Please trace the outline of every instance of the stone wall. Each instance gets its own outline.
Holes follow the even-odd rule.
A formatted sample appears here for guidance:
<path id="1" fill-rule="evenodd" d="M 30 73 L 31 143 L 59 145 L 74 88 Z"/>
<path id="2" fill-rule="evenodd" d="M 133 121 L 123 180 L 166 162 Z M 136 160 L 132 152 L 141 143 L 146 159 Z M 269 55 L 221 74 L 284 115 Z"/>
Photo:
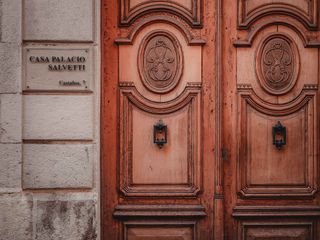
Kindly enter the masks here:
<path id="1" fill-rule="evenodd" d="M 0 0 L 0 240 L 48 240 L 52 239 L 81 240 L 99 239 L 100 232 L 99 193 L 99 149 L 99 140 L 100 128 L 99 124 L 100 72 L 99 65 L 100 53 L 99 0 Z M 42 72 L 45 67 L 44 63 L 37 65 L 30 64 L 27 56 L 34 49 L 41 49 L 42 53 L 50 55 L 54 51 L 58 54 L 67 54 L 68 49 L 76 49 L 75 52 L 91 55 L 86 60 L 86 74 L 67 72 L 69 76 L 48 72 L 48 76 Z M 88 76 L 87 83 L 81 87 L 59 84 L 58 76 L 70 77 L 76 82 L 81 81 L 78 76 Z"/>

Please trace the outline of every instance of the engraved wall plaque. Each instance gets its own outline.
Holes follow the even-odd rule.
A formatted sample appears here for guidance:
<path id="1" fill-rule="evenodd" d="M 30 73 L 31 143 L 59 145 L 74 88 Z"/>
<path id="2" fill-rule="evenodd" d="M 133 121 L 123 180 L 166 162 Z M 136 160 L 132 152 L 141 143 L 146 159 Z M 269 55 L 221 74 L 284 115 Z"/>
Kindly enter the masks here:
<path id="1" fill-rule="evenodd" d="M 91 47 L 75 46 L 26 46 L 23 51 L 24 67 L 24 79 L 23 90 L 26 91 L 91 91 L 92 87 L 93 70 L 92 51 Z"/>

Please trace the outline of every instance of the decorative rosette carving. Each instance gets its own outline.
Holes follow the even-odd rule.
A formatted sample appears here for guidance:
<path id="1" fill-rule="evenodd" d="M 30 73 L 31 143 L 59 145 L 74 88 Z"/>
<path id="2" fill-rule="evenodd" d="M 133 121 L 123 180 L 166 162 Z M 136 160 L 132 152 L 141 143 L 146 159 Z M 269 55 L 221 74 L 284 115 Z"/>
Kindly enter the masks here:
<path id="1" fill-rule="evenodd" d="M 183 69 L 183 57 L 181 47 L 176 37 L 167 31 L 153 31 L 143 39 L 142 44 L 140 47 L 138 58 L 138 63 L 139 73 L 143 83 L 146 88 L 153 92 L 160 93 L 164 93 L 168 92 L 174 88 L 178 83 L 181 77 Z"/>
<path id="2" fill-rule="evenodd" d="M 281 34 L 274 34 L 267 37 L 263 40 L 257 53 L 256 64 L 256 70 L 259 82 L 263 89 L 269 93 L 275 95 L 279 95 L 284 94 L 291 90 L 295 84 L 298 76 L 299 68 L 299 54 L 296 46 L 292 40 L 288 36 Z"/>

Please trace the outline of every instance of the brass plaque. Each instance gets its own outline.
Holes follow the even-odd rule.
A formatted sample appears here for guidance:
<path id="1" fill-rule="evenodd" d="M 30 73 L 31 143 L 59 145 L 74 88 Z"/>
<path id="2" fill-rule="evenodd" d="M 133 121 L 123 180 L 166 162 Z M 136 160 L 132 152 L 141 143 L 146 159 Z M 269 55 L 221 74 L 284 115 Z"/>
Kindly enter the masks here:
<path id="1" fill-rule="evenodd" d="M 91 47 L 57 46 L 33 46 L 26 46 L 23 51 L 24 67 L 24 81 L 23 90 L 26 91 L 92 91 L 93 65 L 93 51 Z"/>

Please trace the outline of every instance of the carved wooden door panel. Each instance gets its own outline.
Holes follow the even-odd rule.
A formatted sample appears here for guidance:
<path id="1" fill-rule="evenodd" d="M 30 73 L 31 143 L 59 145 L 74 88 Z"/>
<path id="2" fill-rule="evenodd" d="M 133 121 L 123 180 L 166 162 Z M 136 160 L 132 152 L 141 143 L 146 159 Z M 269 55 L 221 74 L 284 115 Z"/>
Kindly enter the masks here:
<path id="1" fill-rule="evenodd" d="M 231 5 L 236 1 L 228 0 L 224 3 L 233 7 L 224 10 L 224 42 L 223 63 L 229 62 L 229 66 L 224 65 L 224 132 L 226 137 L 223 144 L 226 157 L 224 162 L 225 174 L 225 207 L 226 239 L 284 239 L 320 239 L 320 197 L 318 192 L 319 182 L 319 93 L 318 89 L 319 81 L 319 0 L 273 1 L 238 0 L 238 6 Z M 232 20 L 237 16 L 237 21 Z"/>

